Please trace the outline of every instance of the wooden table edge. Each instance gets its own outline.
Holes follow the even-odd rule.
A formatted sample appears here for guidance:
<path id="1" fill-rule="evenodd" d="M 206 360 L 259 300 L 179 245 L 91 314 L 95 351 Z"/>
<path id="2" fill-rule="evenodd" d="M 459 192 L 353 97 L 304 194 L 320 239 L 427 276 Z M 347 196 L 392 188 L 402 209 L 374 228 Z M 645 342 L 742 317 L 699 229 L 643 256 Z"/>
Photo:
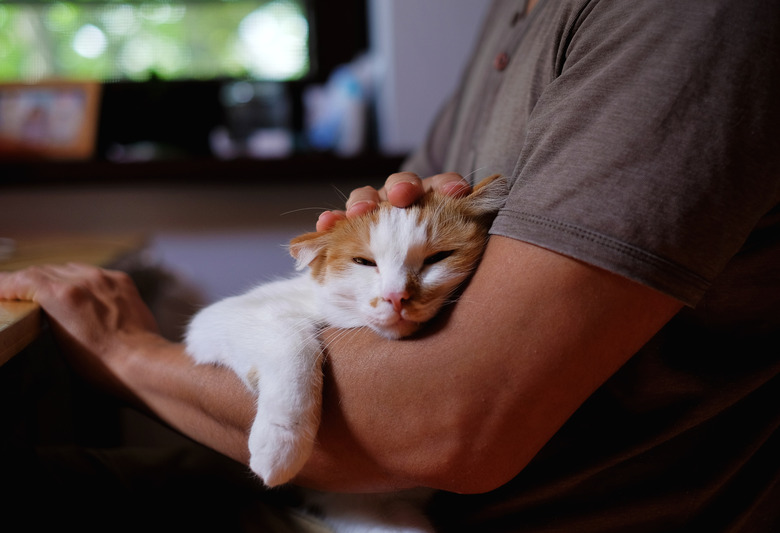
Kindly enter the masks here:
<path id="1" fill-rule="evenodd" d="M 0 367 L 22 350 L 38 336 L 41 330 L 41 310 L 38 304 L 28 301 L 0 301 Z"/>

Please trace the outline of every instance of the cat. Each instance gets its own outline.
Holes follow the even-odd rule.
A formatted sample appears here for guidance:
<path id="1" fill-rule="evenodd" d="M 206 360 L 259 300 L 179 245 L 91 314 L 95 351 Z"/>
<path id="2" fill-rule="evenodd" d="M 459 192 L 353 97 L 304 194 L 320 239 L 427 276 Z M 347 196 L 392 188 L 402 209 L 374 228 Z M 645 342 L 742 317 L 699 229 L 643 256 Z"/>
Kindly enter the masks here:
<path id="1" fill-rule="evenodd" d="M 506 197 L 506 180 L 497 174 L 481 181 L 468 196 L 456 198 L 428 191 L 418 203 L 406 208 L 396 208 L 384 201 L 371 213 L 337 222 L 330 230 L 299 235 L 288 244 L 298 270 L 309 270 L 297 276 L 263 284 L 241 295 L 220 300 L 195 314 L 184 337 L 188 353 L 197 363 L 225 365 L 235 371 L 249 389 L 257 394 L 257 414 L 249 435 L 250 467 L 269 488 L 289 482 L 309 459 L 319 426 L 323 377 L 321 369 L 323 351 L 318 334 L 326 326 L 341 328 L 368 328 L 390 340 L 413 335 L 452 299 L 454 291 L 470 276 L 480 259 L 487 241 L 489 225 Z M 368 526 L 361 526 L 353 531 L 369 531 Z M 427 530 L 422 526 L 409 531 Z"/>

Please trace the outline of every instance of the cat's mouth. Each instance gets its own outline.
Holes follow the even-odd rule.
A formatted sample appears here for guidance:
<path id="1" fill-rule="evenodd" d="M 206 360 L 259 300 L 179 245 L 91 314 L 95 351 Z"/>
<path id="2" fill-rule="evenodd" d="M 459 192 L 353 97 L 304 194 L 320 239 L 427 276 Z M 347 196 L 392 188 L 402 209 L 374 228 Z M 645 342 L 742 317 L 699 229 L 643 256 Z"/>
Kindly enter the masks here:
<path id="1" fill-rule="evenodd" d="M 405 319 L 400 315 L 396 315 L 396 320 L 390 321 L 386 321 L 380 324 L 376 323 L 372 325 L 372 328 L 380 334 L 391 339 L 398 339 L 410 335 L 419 329 L 421 323 Z"/>

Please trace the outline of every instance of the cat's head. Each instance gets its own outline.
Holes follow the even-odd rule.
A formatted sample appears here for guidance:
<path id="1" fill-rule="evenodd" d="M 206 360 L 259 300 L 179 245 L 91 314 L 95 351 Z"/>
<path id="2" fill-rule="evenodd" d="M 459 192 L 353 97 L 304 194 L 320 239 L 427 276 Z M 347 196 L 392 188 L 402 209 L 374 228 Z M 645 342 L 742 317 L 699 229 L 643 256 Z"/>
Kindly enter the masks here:
<path id="1" fill-rule="evenodd" d="M 299 270 L 308 266 L 321 289 L 322 303 L 331 324 L 340 327 L 356 327 L 367 326 L 388 338 L 397 338 L 409 335 L 434 316 L 449 299 L 452 293 L 473 271 L 480 259 L 486 243 L 490 224 L 506 198 L 506 179 L 496 175 L 481 181 L 467 197 L 455 198 L 435 193 L 427 193 L 418 203 L 406 208 L 395 208 L 385 202 L 372 212 L 360 217 L 343 220 L 327 231 L 310 233 L 294 238 L 290 244 L 290 252 L 296 259 Z"/>

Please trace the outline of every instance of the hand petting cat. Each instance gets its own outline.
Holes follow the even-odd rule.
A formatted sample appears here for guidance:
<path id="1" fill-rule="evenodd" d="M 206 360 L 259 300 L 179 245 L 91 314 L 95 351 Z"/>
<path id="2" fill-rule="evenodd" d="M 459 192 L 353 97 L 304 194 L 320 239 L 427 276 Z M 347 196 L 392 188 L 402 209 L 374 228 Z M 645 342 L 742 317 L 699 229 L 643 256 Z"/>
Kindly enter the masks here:
<path id="1" fill-rule="evenodd" d="M 396 207 L 406 207 L 414 203 L 428 190 L 436 190 L 449 196 L 458 197 L 465 196 L 471 192 L 471 186 L 461 175 L 453 172 L 443 173 L 422 179 L 416 174 L 409 172 L 399 172 L 388 177 L 384 186 L 378 190 L 370 186 L 359 188 L 352 191 L 346 203 L 345 210 L 336 210 L 323 212 L 318 219 L 316 227 L 317 231 L 323 231 L 332 227 L 338 220 L 359 216 L 376 208 L 380 201 L 388 201 Z"/>

